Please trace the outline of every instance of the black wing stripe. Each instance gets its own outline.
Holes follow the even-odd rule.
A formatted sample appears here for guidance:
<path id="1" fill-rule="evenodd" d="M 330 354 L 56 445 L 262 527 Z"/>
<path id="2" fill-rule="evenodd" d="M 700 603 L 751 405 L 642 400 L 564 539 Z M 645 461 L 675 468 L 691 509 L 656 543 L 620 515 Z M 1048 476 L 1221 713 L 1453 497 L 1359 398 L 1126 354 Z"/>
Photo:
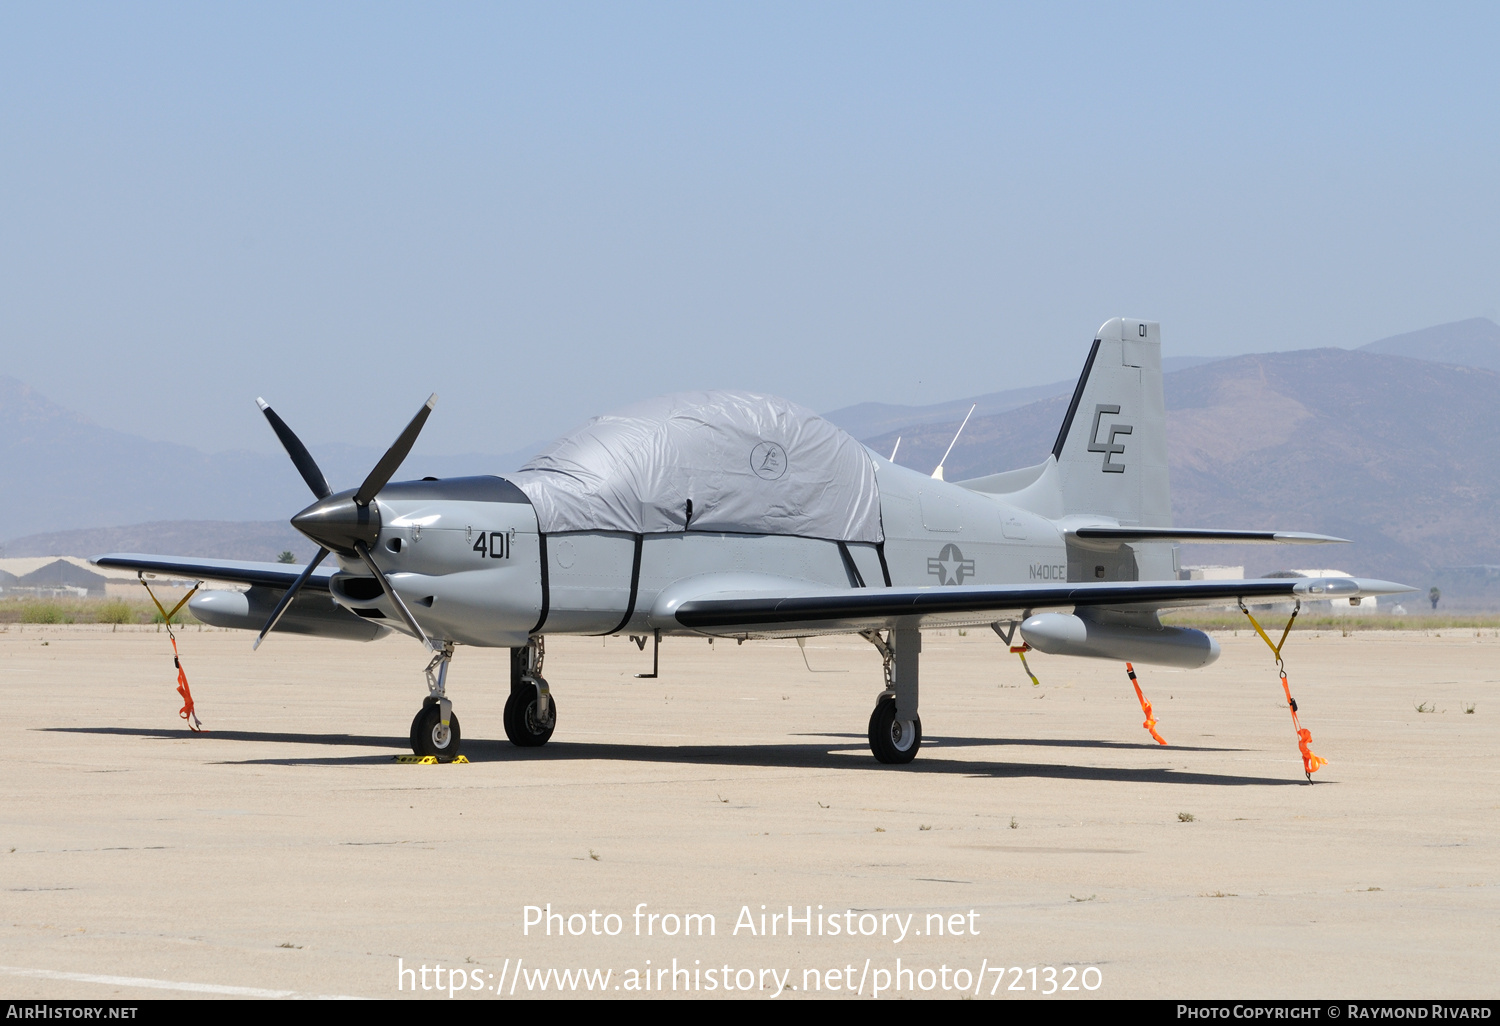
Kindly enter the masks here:
<path id="1" fill-rule="evenodd" d="M 94 565 L 104 568 L 175 576 L 183 578 L 232 582 L 263 586 L 284 590 L 294 584 L 304 567 L 299 565 L 223 560 L 196 560 L 189 558 L 136 554 L 111 554 L 91 559 Z M 304 588 L 325 591 L 329 590 L 329 580 L 337 570 L 332 567 L 320 567 L 305 581 Z"/>
<path id="2" fill-rule="evenodd" d="M 879 589 L 853 590 L 839 594 L 756 598 L 697 599 L 682 603 L 675 616 L 684 627 L 695 628 L 913 616 L 1085 606 L 1153 606 L 1246 598 L 1262 599 L 1293 596 L 1295 586 L 1306 579 L 1278 579 L 1145 583 L 1093 586 L 1063 585 L 1016 588 L 946 587 L 891 591 Z"/>
<path id="3" fill-rule="evenodd" d="M 1283 543 L 1303 544 L 1348 542 L 1346 539 L 1325 535 L 1295 532 L 1190 528 L 1166 528 L 1090 526 L 1073 529 L 1067 533 L 1081 540 L 1120 541 L 1180 541 L 1184 542 L 1256 544 Z"/>

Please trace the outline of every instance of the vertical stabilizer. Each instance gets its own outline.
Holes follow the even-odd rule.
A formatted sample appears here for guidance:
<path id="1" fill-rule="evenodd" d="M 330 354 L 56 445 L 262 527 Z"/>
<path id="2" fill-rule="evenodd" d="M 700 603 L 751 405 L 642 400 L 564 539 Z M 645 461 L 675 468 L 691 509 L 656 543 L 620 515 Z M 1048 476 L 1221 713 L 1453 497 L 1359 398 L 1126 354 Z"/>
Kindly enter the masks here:
<path id="1" fill-rule="evenodd" d="M 1159 329 L 1158 323 L 1118 317 L 1100 327 L 1052 451 L 1058 466 L 1065 513 L 1102 515 L 1132 526 L 1171 527 L 1171 519 Z"/>

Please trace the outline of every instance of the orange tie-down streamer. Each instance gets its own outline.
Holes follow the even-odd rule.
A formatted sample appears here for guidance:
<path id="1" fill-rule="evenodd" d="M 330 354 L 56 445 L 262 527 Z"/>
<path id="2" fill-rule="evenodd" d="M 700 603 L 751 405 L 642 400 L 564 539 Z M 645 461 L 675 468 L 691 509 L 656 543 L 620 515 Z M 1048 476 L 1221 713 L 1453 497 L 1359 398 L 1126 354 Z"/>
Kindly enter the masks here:
<path id="1" fill-rule="evenodd" d="M 1300 609 L 1300 598 L 1296 603 L 1278 644 L 1273 642 L 1242 601 L 1238 605 L 1257 633 L 1271 650 L 1276 661 L 1283 689 L 1291 715 L 1294 728 L 1299 740 L 1298 744 L 1307 778 L 1311 782 L 1311 774 L 1328 764 L 1327 760 L 1314 754 L 1310 748 L 1311 732 L 1300 725 L 1297 704 L 1290 694 L 1289 684 L 1281 652 Z"/>
<path id="2" fill-rule="evenodd" d="M 173 648 L 174 656 L 174 665 L 177 671 L 177 691 L 185 703 L 178 714 L 184 719 L 191 730 L 198 732 L 205 730 L 195 714 L 194 704 L 186 674 L 181 662 L 176 639 L 172 627 L 172 618 L 188 601 L 201 585 L 197 583 L 168 613 L 151 590 L 143 575 L 138 577 L 161 614 Z"/>

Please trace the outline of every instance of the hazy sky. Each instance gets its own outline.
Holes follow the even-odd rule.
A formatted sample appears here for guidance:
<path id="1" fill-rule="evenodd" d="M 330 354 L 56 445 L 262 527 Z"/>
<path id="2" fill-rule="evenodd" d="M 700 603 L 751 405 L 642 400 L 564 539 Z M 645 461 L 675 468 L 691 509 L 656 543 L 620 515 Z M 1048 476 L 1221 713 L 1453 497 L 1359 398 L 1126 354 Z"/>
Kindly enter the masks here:
<path id="1" fill-rule="evenodd" d="M 308 441 L 387 444 L 431 390 L 442 396 L 423 443 L 431 451 L 507 451 L 649 394 L 700 387 L 760 388 L 824 411 L 861 400 L 927 402 L 1076 375 L 1095 326 L 1115 314 L 1160 319 L 1167 354 L 1213 354 L 1362 342 L 1500 309 L 1499 5 L 1089 4 L 528 4 L 4 4 L 0 15 L 0 368 L 108 426 L 210 448 L 276 448 L 252 401 L 263 393 Z"/>

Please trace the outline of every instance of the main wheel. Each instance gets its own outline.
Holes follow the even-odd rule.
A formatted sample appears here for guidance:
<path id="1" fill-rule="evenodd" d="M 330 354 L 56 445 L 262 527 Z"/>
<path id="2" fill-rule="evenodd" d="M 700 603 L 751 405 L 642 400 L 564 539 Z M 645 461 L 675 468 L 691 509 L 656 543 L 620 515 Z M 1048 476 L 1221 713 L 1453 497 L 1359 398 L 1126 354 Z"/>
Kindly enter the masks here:
<path id="1" fill-rule="evenodd" d="M 507 736 L 512 743 L 520 747 L 538 747 L 546 744 L 554 731 L 556 720 L 556 699 L 550 696 L 551 715 L 548 722 L 543 723 L 538 715 L 538 704 L 535 688 L 528 685 L 510 695 L 505 705 L 503 721 Z"/>
<path id="2" fill-rule="evenodd" d="M 896 702 L 893 697 L 885 696 L 878 701 L 870 719 L 868 736 L 872 753 L 879 762 L 886 764 L 903 764 L 911 762 L 921 745 L 921 724 L 919 718 L 903 721 L 896 719 Z"/>
<path id="3" fill-rule="evenodd" d="M 461 741 L 461 733 L 458 718 L 450 712 L 448 727 L 444 728 L 441 722 L 441 708 L 435 702 L 422 708 L 413 723 L 413 752 L 419 756 L 434 756 L 443 760 L 450 760 L 458 755 Z"/>

